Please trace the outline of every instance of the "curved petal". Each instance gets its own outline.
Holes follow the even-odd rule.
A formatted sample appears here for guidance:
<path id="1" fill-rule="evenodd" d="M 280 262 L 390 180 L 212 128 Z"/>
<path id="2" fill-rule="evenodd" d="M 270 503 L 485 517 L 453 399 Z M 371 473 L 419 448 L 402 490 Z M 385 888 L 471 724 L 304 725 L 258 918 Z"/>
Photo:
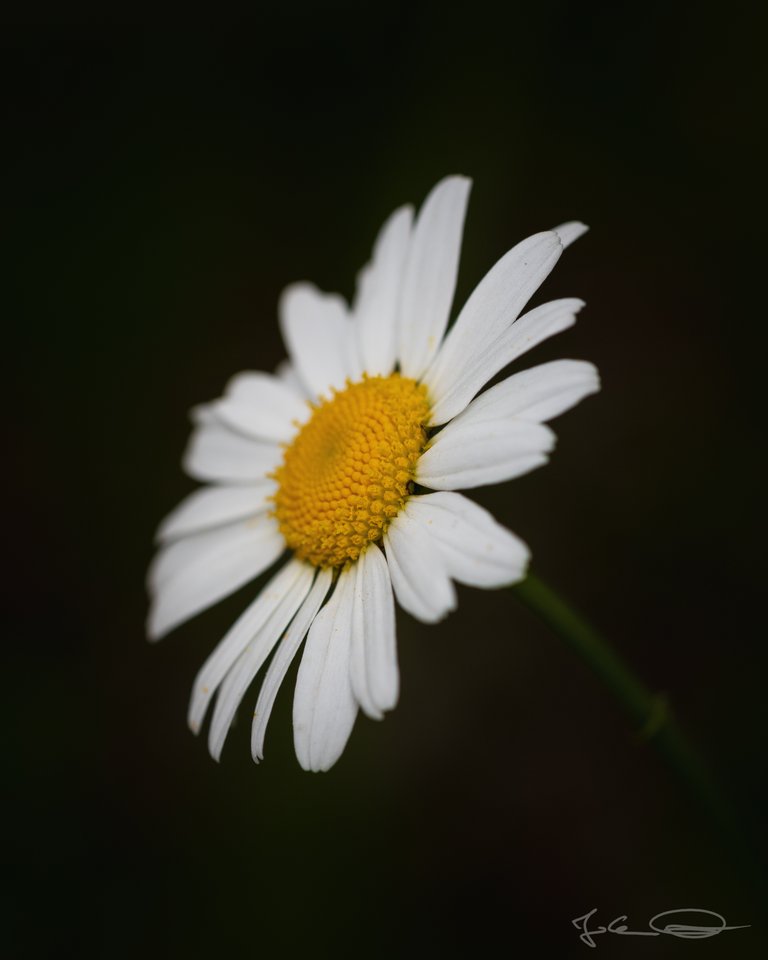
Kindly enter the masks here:
<path id="1" fill-rule="evenodd" d="M 555 442 L 555 437 L 551 430 L 540 424 L 504 419 L 464 423 L 452 422 L 438 436 L 417 463 L 416 480 L 419 484 L 437 490 L 456 490 L 501 482 L 524 474 L 544 464 Z"/>
<path id="2" fill-rule="evenodd" d="M 399 694 L 399 672 L 397 656 L 394 600 L 388 564 L 381 550 L 375 544 L 371 544 L 358 560 L 359 572 L 358 579 L 363 617 L 368 688 L 372 701 L 379 710 L 388 711 L 395 707 Z"/>
<path id="3" fill-rule="evenodd" d="M 355 574 L 348 570 L 339 575 L 334 592 L 315 618 L 308 635 L 298 674 L 293 706 L 294 741 L 297 757 L 304 770 L 327 771 L 342 753 L 354 725 L 358 710 L 350 682 L 351 630 Z"/>
<path id="4" fill-rule="evenodd" d="M 296 431 L 296 425 L 306 422 L 312 412 L 309 404 L 278 378 L 265 373 L 253 372 L 243 372 L 234 377 L 226 387 L 225 396 L 211 405 L 211 409 L 220 420 L 235 430 L 257 439 L 281 442 L 289 440 Z"/>
<path id="5" fill-rule="evenodd" d="M 157 551 L 149 567 L 146 580 L 147 587 L 151 592 L 156 593 L 178 574 L 191 565 L 202 562 L 224 550 L 238 538 L 250 538 L 254 543 L 271 535 L 276 527 L 275 520 L 260 513 L 253 517 L 232 521 L 215 528 L 199 531 L 162 545 Z"/>
<path id="6" fill-rule="evenodd" d="M 369 690 L 366 656 L 365 620 L 361 579 L 361 556 L 350 571 L 355 580 L 350 641 L 350 681 L 355 699 L 368 717 L 375 720 L 381 720 L 384 714 L 375 704 Z"/>
<path id="7" fill-rule="evenodd" d="M 456 607 L 455 591 L 444 564 L 435 545 L 422 525 L 413 521 L 405 512 L 401 512 L 391 523 L 384 537 L 384 542 L 391 580 L 398 603 L 408 612 L 423 622 L 432 623 L 443 618 Z"/>
<path id="8" fill-rule="evenodd" d="M 564 249 L 571 245 L 575 241 L 585 234 L 589 230 L 588 226 L 578 221 L 570 221 L 553 228 L 560 238 L 562 244 Z"/>
<path id="9" fill-rule="evenodd" d="M 155 553 L 148 567 L 145 583 L 148 591 L 154 593 L 175 574 L 186 566 L 212 550 L 216 550 L 219 544 L 231 539 L 233 526 L 240 525 L 243 521 L 236 522 L 232 521 L 222 528 L 200 531 L 162 545 Z"/>
<path id="10" fill-rule="evenodd" d="M 284 596 L 291 592 L 296 584 L 304 575 L 306 565 L 297 560 L 291 560 L 278 571 L 233 625 L 202 666 L 194 681 L 188 714 L 188 724 L 193 733 L 198 733 L 204 719 L 208 704 L 221 683 L 248 644 L 268 620 Z"/>
<path id="11" fill-rule="evenodd" d="M 252 520 L 239 522 L 197 534 L 162 549 L 151 571 L 154 594 L 149 614 L 147 628 L 150 639 L 158 640 L 176 626 L 230 594 L 261 573 L 277 559 L 286 547 L 274 518 L 261 515 Z"/>
<path id="12" fill-rule="evenodd" d="M 488 380 L 514 360 L 547 338 L 566 329 L 575 323 L 576 316 L 584 305 L 583 301 L 571 298 L 546 303 L 525 314 L 513 323 L 484 348 L 477 346 L 463 356 L 456 356 L 452 362 L 443 366 L 442 385 L 429 387 L 433 404 L 431 424 L 438 425 L 447 422 L 461 412 Z"/>
<path id="13" fill-rule="evenodd" d="M 518 244 L 498 261 L 480 282 L 468 299 L 430 367 L 423 378 L 435 400 L 440 401 L 460 371 L 467 365 L 471 366 L 477 356 L 483 354 L 516 319 L 527 302 L 551 271 L 564 249 L 559 237 L 553 230 L 530 237 Z"/>
<path id="14" fill-rule="evenodd" d="M 425 528 L 435 543 L 448 572 L 453 579 L 468 585 L 483 588 L 495 588 L 512 584 L 524 578 L 530 555 L 528 548 L 521 540 L 497 522 L 489 512 L 460 494 L 449 492 L 439 492 L 427 495 L 412 497 L 405 506 L 406 514 Z"/>
<path id="15" fill-rule="evenodd" d="M 211 756 L 218 761 L 236 711 L 253 679 L 288 626 L 310 590 L 314 576 L 314 569 L 305 563 L 300 574 L 278 602 L 267 620 L 252 639 L 228 673 L 219 689 L 209 732 L 208 745 Z"/>
<path id="16" fill-rule="evenodd" d="M 372 262 L 361 271 L 358 280 L 358 287 L 353 311 L 359 354 L 363 370 L 370 375 L 388 376 L 394 368 L 396 358 L 398 309 L 401 300 L 404 271 L 411 233 L 413 210 L 409 205 L 395 211 L 384 224 L 374 246 Z"/>
<path id="17" fill-rule="evenodd" d="M 440 345 L 447 325 L 455 290 L 463 228 L 471 181 L 462 175 L 443 178 L 430 192 L 420 211 L 414 228 L 405 271 L 399 323 L 399 360 L 403 376 L 419 379 Z"/>
<path id="18" fill-rule="evenodd" d="M 183 469 L 194 479 L 210 482 L 247 483 L 262 480 L 278 466 L 282 457 L 282 451 L 276 443 L 260 442 L 238 434 L 223 424 L 213 420 L 213 414 L 209 406 L 205 411 L 200 411 L 199 418 L 204 418 L 193 431 L 183 458 Z"/>
<path id="19" fill-rule="evenodd" d="M 193 491 L 164 519 L 157 531 L 156 538 L 158 542 L 168 541 L 259 514 L 267 510 L 276 485 L 270 479 L 259 483 L 233 486 L 207 486 Z"/>
<path id="20" fill-rule="evenodd" d="M 600 384 L 597 369 L 593 364 L 584 361 L 558 360 L 536 366 L 515 374 L 481 394 L 452 423 L 461 424 L 465 418 L 472 418 L 476 423 L 483 419 L 494 420 L 513 418 L 540 423 L 553 419 L 575 405 L 586 396 L 600 390 Z"/>
<path id="21" fill-rule="evenodd" d="M 311 590 L 302 604 L 279 645 L 269 666 L 260 690 L 253 718 L 251 741 L 252 756 L 256 763 L 263 759 L 266 729 L 278 691 L 294 658 L 327 594 L 332 580 L 332 572 L 328 569 L 320 569 Z"/>
<path id="22" fill-rule="evenodd" d="M 290 360 L 285 359 L 277 365 L 274 372 L 276 377 L 291 390 L 298 397 L 303 400 L 308 399 L 310 395 L 306 387 L 300 379 L 293 365 Z"/>
<path id="23" fill-rule="evenodd" d="M 381 719 L 384 711 L 391 710 L 396 705 L 399 693 L 399 671 L 397 659 L 394 600 L 387 561 L 379 548 L 371 543 L 357 561 L 353 618 L 351 680 L 354 694 L 366 714 L 374 719 Z"/>
<path id="24" fill-rule="evenodd" d="M 299 283 L 288 287 L 282 294 L 279 306 L 279 318 L 281 330 L 289 355 L 301 380 L 313 397 L 329 396 L 332 388 L 343 389 L 347 376 L 355 376 L 360 361 L 350 355 L 353 347 L 352 328 L 346 304 L 340 295 L 322 293 L 313 284 Z"/>

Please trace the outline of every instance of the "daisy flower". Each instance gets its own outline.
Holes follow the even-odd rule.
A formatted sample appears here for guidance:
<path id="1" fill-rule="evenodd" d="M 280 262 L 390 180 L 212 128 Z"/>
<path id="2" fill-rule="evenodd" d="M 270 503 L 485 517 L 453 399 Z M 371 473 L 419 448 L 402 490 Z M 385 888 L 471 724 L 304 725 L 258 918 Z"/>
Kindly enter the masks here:
<path id="1" fill-rule="evenodd" d="M 229 381 L 221 398 L 193 410 L 194 428 L 183 460 L 186 473 L 207 484 L 190 495 L 163 522 L 157 534 L 159 548 L 148 575 L 151 604 L 147 632 L 155 640 L 280 562 L 277 570 L 207 659 L 194 682 L 188 720 L 197 733 L 215 696 L 208 738 L 210 753 L 218 761 L 234 715 L 253 680 L 271 655 L 253 713 L 252 752 L 256 762 L 263 757 L 265 730 L 279 687 L 305 639 L 293 701 L 294 744 L 302 768 L 327 771 L 341 755 L 360 709 L 374 720 L 395 707 L 399 690 L 394 601 L 422 622 L 437 622 L 457 606 L 454 582 L 490 589 L 523 580 L 530 555 L 526 545 L 459 490 L 510 480 L 546 463 L 556 438 L 544 424 L 599 388 L 596 368 L 585 361 L 560 360 L 524 370 L 483 391 L 488 381 L 523 353 L 572 324 L 583 304 L 579 299 L 554 300 L 519 316 L 564 249 L 587 228 L 574 222 L 525 239 L 500 259 L 474 290 L 449 329 L 470 180 L 452 175 L 435 185 L 416 217 L 410 205 L 396 210 L 382 226 L 369 263 L 360 272 L 353 304 L 304 282 L 287 288 L 279 301 L 279 322 L 289 358 L 274 373 L 242 372 Z"/>

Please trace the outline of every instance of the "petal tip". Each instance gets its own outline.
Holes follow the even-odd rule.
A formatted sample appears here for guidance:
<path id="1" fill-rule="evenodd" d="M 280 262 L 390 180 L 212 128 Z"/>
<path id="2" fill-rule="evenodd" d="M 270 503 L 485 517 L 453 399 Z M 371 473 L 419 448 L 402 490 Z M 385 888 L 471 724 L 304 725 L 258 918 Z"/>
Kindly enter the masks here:
<path id="1" fill-rule="evenodd" d="M 150 608 L 145 627 L 147 640 L 151 643 L 155 643 L 162 639 L 169 631 L 169 628 L 158 615 L 157 607 L 154 603 Z"/>
<path id="2" fill-rule="evenodd" d="M 590 229 L 587 225 L 579 221 L 569 221 L 554 228 L 554 231 L 557 235 L 564 250 L 582 236 Z"/>

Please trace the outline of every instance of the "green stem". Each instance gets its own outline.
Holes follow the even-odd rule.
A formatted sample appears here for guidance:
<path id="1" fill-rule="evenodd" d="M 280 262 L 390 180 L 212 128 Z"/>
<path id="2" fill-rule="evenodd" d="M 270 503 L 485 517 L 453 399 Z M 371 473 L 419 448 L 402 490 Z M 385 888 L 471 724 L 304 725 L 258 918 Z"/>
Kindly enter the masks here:
<path id="1" fill-rule="evenodd" d="M 546 623 L 592 670 L 608 689 L 632 722 L 639 740 L 653 746 L 688 786 L 704 807 L 731 835 L 737 832 L 734 818 L 719 793 L 705 766 L 673 717 L 664 695 L 651 693 L 603 638 L 579 614 L 538 578 L 529 574 L 527 579 L 511 588 L 519 600 Z"/>

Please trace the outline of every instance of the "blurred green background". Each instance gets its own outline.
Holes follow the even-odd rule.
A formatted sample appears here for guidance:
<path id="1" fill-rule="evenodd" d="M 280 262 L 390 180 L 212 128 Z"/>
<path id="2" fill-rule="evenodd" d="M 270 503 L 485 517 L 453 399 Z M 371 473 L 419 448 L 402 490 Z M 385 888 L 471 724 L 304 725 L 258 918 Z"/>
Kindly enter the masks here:
<path id="1" fill-rule="evenodd" d="M 641 929 L 657 911 L 689 906 L 711 909 L 754 928 L 699 943 L 606 936 L 598 946 L 611 957 L 765 957 L 765 904 L 754 864 L 744 863 L 626 723 L 595 678 L 508 593 L 460 589 L 459 611 L 435 628 L 398 616 L 402 702 L 383 724 L 360 718 L 343 758 L 327 776 L 302 773 L 292 752 L 291 681 L 279 697 L 261 767 L 249 760 L 250 691 L 218 766 L 184 725 L 189 689 L 201 662 L 260 586 L 253 584 L 152 647 L 144 639 L 144 577 L 156 524 L 194 485 L 179 471 L 190 406 L 218 395 L 229 375 L 244 368 L 270 369 L 284 356 L 276 324 L 276 301 L 286 283 L 305 278 L 349 296 L 379 225 L 397 204 L 421 201 L 440 176 L 458 171 L 474 178 L 456 305 L 509 246 L 570 217 L 593 227 L 563 258 L 537 299 L 579 295 L 588 301 L 576 327 L 523 358 L 518 367 L 557 357 L 589 358 L 600 367 L 604 391 L 554 423 L 560 442 L 549 466 L 512 483 L 473 494 L 532 546 L 535 570 L 586 612 L 651 687 L 664 692 L 735 801 L 756 864 L 765 857 L 765 702 L 763 401 L 765 300 L 765 24 L 757 6 L 554 4 L 281 7 L 252 20 L 155 24 L 7 22 L 2 38 L 6 179 L 7 363 L 14 392 L 6 408 L 10 441 L 10 625 L 6 632 L 4 794 L 13 801 L 5 850 L 12 891 L 4 939 L 13 956 L 294 956 L 585 955 L 570 921 L 595 906 L 604 922 L 622 913 Z"/>

